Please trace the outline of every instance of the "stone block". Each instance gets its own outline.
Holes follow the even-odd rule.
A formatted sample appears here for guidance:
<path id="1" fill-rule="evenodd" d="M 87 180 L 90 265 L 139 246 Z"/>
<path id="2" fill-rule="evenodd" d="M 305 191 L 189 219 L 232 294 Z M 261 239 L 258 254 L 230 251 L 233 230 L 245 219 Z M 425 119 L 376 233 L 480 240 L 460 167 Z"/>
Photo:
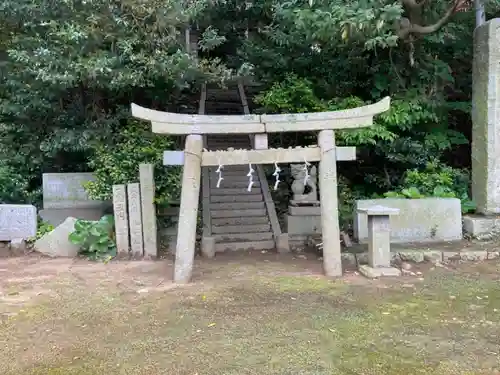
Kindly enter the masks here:
<path id="1" fill-rule="evenodd" d="M 57 226 L 64 222 L 66 218 L 71 217 L 78 219 L 93 221 L 98 221 L 104 214 L 104 207 L 99 207 L 97 208 L 72 208 L 52 209 L 52 208 L 40 210 L 39 213 L 40 217 L 45 221 L 53 225 L 53 226 Z"/>
<path id="2" fill-rule="evenodd" d="M 26 241 L 23 239 L 12 239 L 9 245 L 12 254 L 17 255 L 23 255 L 26 250 Z"/>
<path id="3" fill-rule="evenodd" d="M 141 207 L 143 231 L 144 253 L 145 256 L 151 258 L 156 258 L 158 255 L 157 236 L 158 236 L 157 230 L 156 209 L 154 202 L 155 195 L 154 174 L 154 168 L 152 164 L 140 164 L 139 169 L 140 185 Z"/>
<path id="4" fill-rule="evenodd" d="M 397 276 L 401 276 L 401 272 L 399 269 L 392 267 L 371 267 L 367 265 L 361 265 L 358 269 L 360 273 L 366 277 L 371 278 L 386 277 Z"/>
<path id="5" fill-rule="evenodd" d="M 266 133 L 262 133 L 264 134 L 255 134 L 254 139 L 254 149 L 259 150 L 269 149 L 268 148 L 268 134 Z"/>
<path id="6" fill-rule="evenodd" d="M 94 180 L 93 173 L 44 173 L 42 177 L 43 181 L 43 209 L 76 208 L 101 208 L 108 203 L 96 200 L 91 200 L 88 195 L 83 186 L 87 182 Z"/>
<path id="7" fill-rule="evenodd" d="M 74 230 L 74 226 L 77 220 L 77 218 L 69 217 L 52 231 L 46 234 L 35 242 L 34 247 L 35 250 L 43 254 L 53 257 L 74 257 L 78 254 L 79 246 L 74 244 L 69 241 L 68 237 Z"/>
<path id="8" fill-rule="evenodd" d="M 321 214 L 321 207 L 319 206 L 290 206 L 289 205 L 288 210 L 289 215 L 294 216 L 320 216 Z"/>
<path id="9" fill-rule="evenodd" d="M 288 215 L 285 217 L 286 223 L 287 233 L 291 235 L 305 235 L 320 234 L 322 230 L 321 216 L 294 216 Z"/>
<path id="10" fill-rule="evenodd" d="M 280 233 L 275 240 L 278 253 L 286 253 L 290 252 L 290 248 L 289 239 L 288 233 Z"/>
<path id="11" fill-rule="evenodd" d="M 387 215 L 376 216 L 368 215 L 368 263 L 370 267 L 389 267 L 391 258 L 390 245 L 390 236 L 391 230 L 389 220 L 389 216 Z"/>
<path id="12" fill-rule="evenodd" d="M 358 200 L 355 205 L 354 216 L 354 236 L 362 243 L 368 243 L 368 234 L 367 215 L 363 213 L 358 213 L 358 209 L 368 208 L 372 206 L 380 205 L 400 210 L 399 215 L 390 217 L 391 233 L 391 243 L 424 242 L 433 242 L 462 240 L 462 223 L 461 204 L 459 199 L 453 198 L 439 198 L 405 199 L 385 198 L 387 199 Z"/>
<path id="13" fill-rule="evenodd" d="M 491 234 L 500 231 L 500 218 L 493 216 L 472 216 L 468 215 L 463 217 L 463 227 L 465 232 L 474 237 Z"/>
<path id="14" fill-rule="evenodd" d="M 117 249 L 117 253 L 121 255 L 128 255 L 130 250 L 129 231 L 129 225 L 127 207 L 127 200 L 126 185 L 113 185 L 113 207 L 115 226 L 116 243 Z"/>
<path id="15" fill-rule="evenodd" d="M 128 204 L 129 224 L 130 240 L 131 246 L 131 251 L 133 256 L 138 257 L 143 256 L 143 244 L 142 221 L 141 211 L 140 188 L 139 183 L 132 183 L 127 185 Z"/>
<path id="16" fill-rule="evenodd" d="M 426 250 L 424 251 L 423 252 L 424 256 L 424 260 L 430 262 L 434 263 L 438 263 L 442 262 L 443 259 L 442 252 L 438 250 Z"/>
<path id="17" fill-rule="evenodd" d="M 212 258 L 215 256 L 216 248 L 215 244 L 216 242 L 214 237 L 210 236 L 203 236 L 202 239 L 201 247 L 201 251 L 202 255 L 208 258 Z"/>
<path id="18" fill-rule="evenodd" d="M 424 252 L 419 250 L 408 250 L 404 251 L 398 251 L 394 253 L 398 255 L 396 256 L 402 261 L 418 263 L 424 262 L 425 256 Z"/>
<path id="19" fill-rule="evenodd" d="M 473 251 L 465 250 L 467 251 L 462 251 L 459 253 L 462 261 L 483 261 L 487 259 L 488 257 L 488 252 L 479 250 L 480 251 Z"/>
<path id="20" fill-rule="evenodd" d="M 0 241 L 10 241 L 14 239 L 27 239 L 36 235 L 37 231 L 37 215 L 36 208 L 32 205 L 20 205 L 0 204 Z"/>
<path id="21" fill-rule="evenodd" d="M 495 214 L 500 213 L 500 144 L 497 139 L 500 131 L 500 70 L 500 17 L 489 21 L 474 30 L 474 46 L 472 98 L 472 135 L 471 154 L 472 176 L 472 196 L 477 205 L 477 212 L 484 214 Z"/>

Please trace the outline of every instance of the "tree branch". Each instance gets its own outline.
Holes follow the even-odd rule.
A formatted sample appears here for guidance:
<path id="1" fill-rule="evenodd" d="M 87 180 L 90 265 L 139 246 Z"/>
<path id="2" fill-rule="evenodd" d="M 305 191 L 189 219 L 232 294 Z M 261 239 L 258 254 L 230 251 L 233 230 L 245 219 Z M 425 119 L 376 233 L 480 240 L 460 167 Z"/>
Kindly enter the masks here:
<path id="1" fill-rule="evenodd" d="M 448 9 L 441 19 L 432 25 L 422 26 L 419 21 L 421 9 L 420 9 L 427 0 L 424 0 L 418 4 L 416 0 L 402 0 L 402 3 L 406 9 L 409 17 L 401 20 L 398 32 L 398 36 L 402 39 L 407 39 L 412 34 L 424 35 L 436 32 L 448 22 L 456 11 L 462 7 L 468 0 L 454 0 L 452 5 Z"/>

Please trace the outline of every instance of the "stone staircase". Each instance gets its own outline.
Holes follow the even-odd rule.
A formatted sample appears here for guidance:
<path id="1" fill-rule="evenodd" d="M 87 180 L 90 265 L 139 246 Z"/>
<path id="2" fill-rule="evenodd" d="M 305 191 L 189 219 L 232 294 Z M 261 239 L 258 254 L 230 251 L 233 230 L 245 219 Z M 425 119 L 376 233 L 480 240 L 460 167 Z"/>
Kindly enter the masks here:
<path id="1" fill-rule="evenodd" d="M 203 210 L 208 203 L 210 235 L 215 239 L 215 252 L 256 249 L 254 250 L 267 250 L 275 248 L 275 242 L 266 206 L 260 180 L 255 165 L 253 177 L 254 185 L 249 193 L 247 189 L 249 180 L 247 176 L 249 165 L 223 166 L 222 181 L 219 188 L 217 188 L 218 174 L 216 173 L 217 167 L 205 167 L 203 173 L 208 176 L 203 179 L 203 183 L 208 183 L 210 189 L 205 189 L 208 201 L 203 203 Z M 243 112 L 243 108 L 236 88 L 224 92 L 224 100 L 219 101 L 215 90 L 207 90 L 207 109 L 206 114 L 234 114 Z M 252 149 L 249 135 L 210 135 L 205 138 L 205 147 L 209 150 L 224 150 L 231 147 L 237 149 Z M 229 108 L 224 104 L 233 103 Z M 239 112 L 236 105 L 239 101 Z"/>

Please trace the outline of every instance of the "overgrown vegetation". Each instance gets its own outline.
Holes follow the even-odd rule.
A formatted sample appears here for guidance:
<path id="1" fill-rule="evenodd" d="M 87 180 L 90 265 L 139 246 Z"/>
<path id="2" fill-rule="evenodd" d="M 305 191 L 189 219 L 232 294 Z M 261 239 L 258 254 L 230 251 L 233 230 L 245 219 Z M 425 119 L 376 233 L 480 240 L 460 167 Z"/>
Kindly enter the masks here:
<path id="1" fill-rule="evenodd" d="M 69 236 L 69 240 L 74 244 L 79 246 L 80 248 L 79 254 L 93 260 L 109 260 L 116 256 L 116 246 L 114 228 L 114 219 L 112 215 L 105 215 L 98 221 L 91 221 L 79 219 L 75 222 L 74 231 Z"/>
<path id="2" fill-rule="evenodd" d="M 120 3 L 108 0 L 54 2 L 46 0 L 5 0 L 0 6 L 0 202 L 40 204 L 42 172 L 61 172 L 96 171 L 97 181 L 87 187 L 93 198 L 110 198 L 111 184 L 136 181 L 139 162 L 153 162 L 157 167 L 157 202 L 166 205 L 179 197 L 179 170 L 160 168 L 162 151 L 179 147 L 178 139 L 152 136 L 146 124 L 132 121 L 129 110 L 131 102 L 158 109 L 176 112 L 196 112 L 198 92 L 202 83 L 223 84 L 236 75 L 251 75 L 253 80 L 261 83 L 261 92 L 252 111 L 274 113 L 315 111 L 348 108 L 376 101 L 389 94 L 393 100 L 391 110 L 377 118 L 374 127 L 359 130 L 337 132 L 337 144 L 358 147 L 358 161 L 339 164 L 343 220 L 348 223 L 349 203 L 355 198 L 366 197 L 409 188 L 408 179 L 412 172 L 423 173 L 430 162 L 438 169 L 456 176 L 469 167 L 472 34 L 475 24 L 469 2 L 462 0 L 446 1 L 383 0 L 378 2 L 328 0 L 294 1 L 259 0 L 250 2 L 196 0 L 189 2 L 132 0 Z M 272 138 L 272 144 L 286 147 L 315 143 L 314 134 L 284 134 Z M 185 31 L 188 26 L 198 35 L 199 57 L 195 58 L 185 46 Z M 498 0 L 484 1 L 488 18 L 500 15 Z M 424 195 L 430 194 L 425 180 L 414 180 L 411 185 Z M 460 189 L 453 185 L 454 194 L 464 201 L 469 200 L 465 183 Z"/>

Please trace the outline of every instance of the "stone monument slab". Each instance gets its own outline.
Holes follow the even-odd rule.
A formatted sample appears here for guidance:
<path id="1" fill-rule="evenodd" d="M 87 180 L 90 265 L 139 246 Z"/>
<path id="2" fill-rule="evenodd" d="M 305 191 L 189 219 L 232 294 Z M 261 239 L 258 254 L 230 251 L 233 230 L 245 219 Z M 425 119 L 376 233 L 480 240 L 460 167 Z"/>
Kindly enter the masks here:
<path id="1" fill-rule="evenodd" d="M 37 213 L 36 208 L 32 205 L 20 205 L 0 204 L 0 241 L 10 241 L 14 239 L 27 239 L 36 235 L 37 231 Z"/>
<path id="2" fill-rule="evenodd" d="M 423 242 L 452 241 L 462 239 L 462 216 L 460 199 L 454 198 L 434 198 L 412 199 L 385 198 L 381 199 L 361 200 L 355 201 L 354 221 L 353 226 L 355 239 L 356 237 L 360 243 L 367 243 L 369 235 L 367 214 L 358 211 L 379 205 L 400 210 L 399 215 L 391 217 L 390 221 L 391 229 L 390 239 L 392 243 Z"/>
<path id="3" fill-rule="evenodd" d="M 129 224 L 130 236 L 131 247 L 132 255 L 138 257 L 143 257 L 143 240 L 142 223 L 141 208 L 140 187 L 140 183 L 131 183 L 127 185 L 128 201 Z"/>
<path id="4" fill-rule="evenodd" d="M 474 57 L 473 61 L 472 116 L 472 196 L 477 205 L 477 212 L 483 214 L 500 214 L 500 144 L 499 140 L 500 128 L 500 17 L 489 21 L 474 30 Z"/>
<path id="5" fill-rule="evenodd" d="M 154 176 L 154 166 L 151 164 L 140 164 L 139 169 L 140 185 L 143 231 L 144 253 L 145 257 L 157 257 L 157 238 L 158 234 L 157 232 L 156 209 L 154 202 L 155 193 Z"/>
<path id="6" fill-rule="evenodd" d="M 117 253 L 122 254 L 128 254 L 130 249 L 129 234 L 129 228 L 127 206 L 127 202 L 126 185 L 113 185 L 113 206 L 115 226 L 116 241 L 117 249 Z"/>
<path id="7" fill-rule="evenodd" d="M 105 202 L 90 199 L 82 184 L 94 179 L 93 173 L 44 173 L 42 177 L 43 179 L 43 205 L 44 209 L 86 208 L 104 208 Z"/>

